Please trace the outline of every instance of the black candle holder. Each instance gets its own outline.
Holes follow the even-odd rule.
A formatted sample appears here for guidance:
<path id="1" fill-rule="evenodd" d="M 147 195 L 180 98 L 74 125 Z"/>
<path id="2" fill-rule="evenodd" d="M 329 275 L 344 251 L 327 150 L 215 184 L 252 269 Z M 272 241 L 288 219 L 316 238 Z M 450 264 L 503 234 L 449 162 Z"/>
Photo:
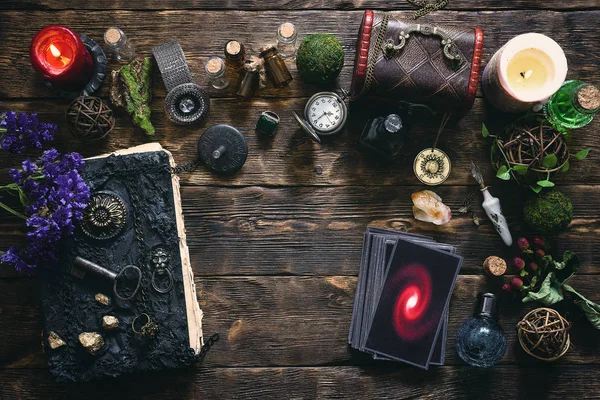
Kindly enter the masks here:
<path id="1" fill-rule="evenodd" d="M 49 81 L 45 81 L 45 86 L 56 92 L 59 97 L 72 100 L 80 96 L 88 96 L 96 92 L 102 84 L 106 75 L 107 67 L 107 58 L 103 50 L 99 44 L 85 34 L 80 34 L 80 37 L 89 53 L 91 54 L 94 64 L 94 69 L 91 78 L 82 90 L 76 91 L 71 91 L 62 89 Z"/>

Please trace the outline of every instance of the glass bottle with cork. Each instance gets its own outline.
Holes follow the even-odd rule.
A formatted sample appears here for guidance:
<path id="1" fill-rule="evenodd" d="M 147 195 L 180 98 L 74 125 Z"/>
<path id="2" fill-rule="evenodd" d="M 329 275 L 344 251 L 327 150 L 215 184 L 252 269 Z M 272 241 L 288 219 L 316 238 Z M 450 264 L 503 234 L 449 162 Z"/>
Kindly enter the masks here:
<path id="1" fill-rule="evenodd" d="M 219 90 L 227 88 L 229 84 L 229 80 L 225 77 L 225 73 L 226 69 L 224 60 L 220 57 L 214 56 L 207 60 L 205 67 L 205 70 L 209 77 L 210 84 L 216 89 L 220 89 Z"/>
<path id="2" fill-rule="evenodd" d="M 550 99 L 544 107 L 544 112 L 549 122 L 557 128 L 572 129 L 580 128 L 587 125 L 593 120 L 594 116 L 600 109 L 600 90 L 596 86 L 577 80 L 572 80 L 566 82 Z"/>
<path id="3" fill-rule="evenodd" d="M 277 48 L 279 52 L 283 58 L 293 57 L 296 53 L 296 49 L 297 31 L 293 23 L 287 22 L 280 25 L 278 29 L 277 34 L 278 41 Z"/>
<path id="4" fill-rule="evenodd" d="M 264 61 L 266 73 L 272 81 L 275 86 L 280 88 L 289 84 L 293 79 L 283 59 L 274 46 L 266 46 L 261 49 L 260 56 Z"/>
<path id="5" fill-rule="evenodd" d="M 111 27 L 106 30 L 104 34 L 104 38 L 105 42 L 110 50 L 114 52 L 119 62 L 127 62 L 132 61 L 135 57 L 135 49 L 132 43 L 128 39 L 124 32 L 120 29 L 116 27 Z"/>
<path id="6" fill-rule="evenodd" d="M 225 58 L 227 63 L 235 70 L 240 70 L 244 67 L 245 59 L 245 49 L 242 43 L 236 40 L 231 40 L 226 43 L 224 50 Z"/>

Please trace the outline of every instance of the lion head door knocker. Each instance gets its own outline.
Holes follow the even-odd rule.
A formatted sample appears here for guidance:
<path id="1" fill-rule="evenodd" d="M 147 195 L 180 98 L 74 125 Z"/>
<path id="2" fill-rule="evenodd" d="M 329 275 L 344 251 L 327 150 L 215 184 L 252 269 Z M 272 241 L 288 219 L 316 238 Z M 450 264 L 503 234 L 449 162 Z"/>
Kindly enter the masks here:
<path id="1" fill-rule="evenodd" d="M 462 67 L 467 61 L 465 57 L 456 44 L 444 30 L 434 26 L 419 24 L 413 24 L 402 30 L 398 36 L 398 44 L 396 44 L 393 38 L 390 38 L 382 44 L 382 50 L 385 58 L 390 59 L 404 48 L 411 34 L 419 33 L 426 36 L 436 36 L 441 38 L 441 43 L 443 47 L 442 51 L 445 58 L 452 62 L 452 67 L 455 72 Z"/>
<path id="2" fill-rule="evenodd" d="M 119 234 L 126 224 L 127 218 L 127 211 L 126 206 L 122 198 L 114 192 L 108 191 L 98 191 L 91 194 L 88 206 L 84 212 L 83 218 L 81 224 L 81 228 L 84 234 L 91 238 L 98 240 L 106 240 L 111 239 Z"/>
<path id="3" fill-rule="evenodd" d="M 160 247 L 153 250 L 150 257 L 150 268 L 153 269 L 151 283 L 153 288 L 160 293 L 166 293 L 170 291 L 173 285 L 173 278 L 170 266 L 170 257 L 168 252 L 164 248 Z"/>

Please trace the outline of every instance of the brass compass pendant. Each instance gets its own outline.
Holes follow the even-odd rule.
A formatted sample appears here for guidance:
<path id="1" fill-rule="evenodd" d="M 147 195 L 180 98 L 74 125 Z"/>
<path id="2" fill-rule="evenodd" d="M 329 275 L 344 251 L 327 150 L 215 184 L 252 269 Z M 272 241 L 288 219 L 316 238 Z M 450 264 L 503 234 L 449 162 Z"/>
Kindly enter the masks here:
<path id="1" fill-rule="evenodd" d="M 413 166 L 414 173 L 419 180 L 424 184 L 434 186 L 443 183 L 449 176 L 451 169 L 451 162 L 446 153 L 439 149 L 435 148 L 428 148 L 421 151 L 415 158 Z"/>

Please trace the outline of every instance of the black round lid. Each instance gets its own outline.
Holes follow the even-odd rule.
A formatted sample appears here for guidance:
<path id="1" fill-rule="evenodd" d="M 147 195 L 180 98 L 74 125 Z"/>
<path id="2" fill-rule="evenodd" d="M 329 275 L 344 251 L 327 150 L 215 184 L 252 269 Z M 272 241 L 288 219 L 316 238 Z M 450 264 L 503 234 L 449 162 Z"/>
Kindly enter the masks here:
<path id="1" fill-rule="evenodd" d="M 402 129 L 403 125 L 401 118 L 396 114 L 390 114 L 385 118 L 384 125 L 386 131 L 393 134 L 397 133 Z"/>
<path id="2" fill-rule="evenodd" d="M 498 312 L 497 304 L 497 300 L 495 295 L 491 293 L 479 293 L 477 296 L 477 303 L 475 311 L 475 315 L 482 315 L 490 317 L 496 319 Z"/>
<path id="3" fill-rule="evenodd" d="M 208 167 L 217 173 L 228 174 L 236 173 L 244 164 L 247 158 L 248 152 L 248 148 L 246 140 L 241 132 L 229 125 L 221 124 L 207 129 L 201 136 L 198 142 L 198 151 L 199 159 Z"/>
<path id="4" fill-rule="evenodd" d="M 297 112 L 293 110 L 292 112 L 297 121 L 304 131 L 309 134 L 310 137 L 314 140 L 319 143 L 321 143 L 321 140 L 319 136 L 306 119 L 302 118 Z"/>
<path id="5" fill-rule="evenodd" d="M 170 120 L 175 123 L 181 125 L 186 125 L 194 123 L 200 120 L 206 116 L 210 109 L 210 100 L 208 94 L 198 85 L 194 83 L 187 83 L 176 86 L 168 93 L 165 102 L 165 110 Z"/>

